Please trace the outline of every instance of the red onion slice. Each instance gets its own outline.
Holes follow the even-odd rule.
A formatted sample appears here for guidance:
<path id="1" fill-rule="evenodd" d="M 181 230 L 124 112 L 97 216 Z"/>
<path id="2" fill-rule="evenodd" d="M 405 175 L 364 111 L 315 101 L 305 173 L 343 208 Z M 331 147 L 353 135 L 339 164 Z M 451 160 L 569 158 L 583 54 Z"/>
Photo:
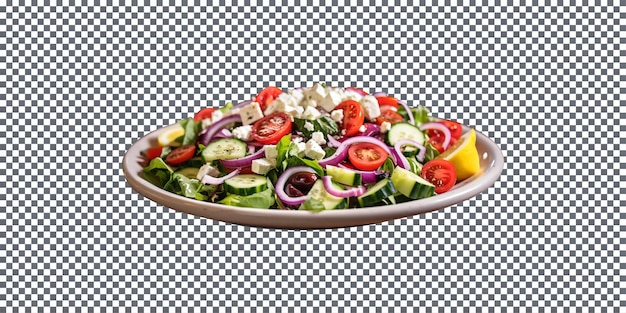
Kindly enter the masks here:
<path id="1" fill-rule="evenodd" d="M 251 100 L 248 100 L 241 102 L 233 106 L 233 109 L 239 109 L 251 103 L 252 102 Z"/>
<path id="2" fill-rule="evenodd" d="M 450 131 L 444 124 L 436 122 L 428 122 L 428 123 L 421 124 L 420 129 L 424 131 L 425 130 L 432 129 L 437 130 L 443 133 L 444 135 L 444 141 L 442 144 L 442 148 L 447 149 L 449 145 L 451 138 L 451 133 Z"/>
<path id="3" fill-rule="evenodd" d="M 413 146 L 420 149 L 420 152 L 417 154 L 416 159 L 421 162 L 424 160 L 426 151 L 426 147 L 420 144 L 414 140 L 405 138 L 400 140 L 396 143 L 394 147 L 401 157 L 404 157 L 401 150 L 403 146 L 408 145 Z"/>
<path id="4" fill-rule="evenodd" d="M 366 192 L 366 188 L 364 186 L 360 186 L 343 190 L 336 187 L 332 184 L 331 176 L 324 176 L 322 178 L 326 191 L 331 195 L 341 198 L 358 197 L 362 195 Z"/>
<path id="5" fill-rule="evenodd" d="M 383 92 L 376 92 L 372 94 L 372 96 L 377 97 L 383 97 L 387 96 L 387 93 Z"/>
<path id="6" fill-rule="evenodd" d="M 225 167 L 232 168 L 240 168 L 247 167 L 251 166 L 253 160 L 255 160 L 261 158 L 265 155 L 265 149 L 261 149 L 256 152 L 248 156 L 241 158 L 237 159 L 225 160 L 220 160 L 220 161 Z"/>
<path id="7" fill-rule="evenodd" d="M 236 175 L 240 172 L 240 168 L 236 169 L 232 172 L 222 177 L 215 177 L 208 175 L 206 175 L 203 177 L 201 182 L 204 184 L 217 185 L 223 184 L 225 180 L 226 180 Z"/>
<path id="8" fill-rule="evenodd" d="M 229 124 L 242 121 L 241 117 L 238 113 L 234 115 L 230 115 L 225 117 L 213 124 L 207 129 L 205 133 L 198 137 L 199 138 L 198 143 L 206 146 L 216 134 Z"/>
<path id="9" fill-rule="evenodd" d="M 327 136 L 328 138 L 327 145 L 333 148 L 336 148 L 340 146 L 341 144 L 342 143 L 331 135 L 329 133 Z"/>
<path id="10" fill-rule="evenodd" d="M 362 179 L 363 184 L 367 184 L 374 183 L 378 181 L 380 176 L 388 175 L 388 172 L 379 170 L 371 171 L 363 171 L 350 168 L 340 163 L 336 166 L 346 169 L 360 174 Z"/>
<path id="11" fill-rule="evenodd" d="M 395 164 L 405 169 L 410 170 L 410 164 L 409 164 L 407 159 L 406 158 L 402 153 L 402 152 L 394 148 L 395 149 L 391 149 L 392 153 L 392 154 L 396 160 Z"/>
<path id="12" fill-rule="evenodd" d="M 413 113 L 411 109 L 408 104 L 405 101 L 399 100 L 398 99 L 398 103 L 403 106 L 403 107 L 407 113 L 410 123 L 414 125 L 415 124 L 414 119 Z"/>
<path id="13" fill-rule="evenodd" d="M 318 174 L 312 168 L 305 166 L 297 166 L 289 168 L 283 172 L 276 182 L 275 190 L 276 194 L 281 201 L 285 204 L 289 206 L 296 206 L 301 204 L 308 199 L 308 195 L 297 197 L 291 197 L 287 195 L 284 189 L 287 182 L 290 177 L 294 174 L 301 172 L 305 172 L 309 173 Z"/>

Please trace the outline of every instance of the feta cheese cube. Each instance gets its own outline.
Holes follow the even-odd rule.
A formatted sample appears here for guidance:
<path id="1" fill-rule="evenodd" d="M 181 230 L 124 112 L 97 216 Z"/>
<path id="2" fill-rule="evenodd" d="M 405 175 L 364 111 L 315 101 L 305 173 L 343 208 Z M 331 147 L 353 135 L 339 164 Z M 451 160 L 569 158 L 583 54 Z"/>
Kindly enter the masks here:
<path id="1" fill-rule="evenodd" d="M 271 158 L 267 158 L 267 160 L 270 164 L 273 167 L 271 168 L 275 168 L 277 164 L 277 160 L 276 158 L 272 159 Z"/>
<path id="2" fill-rule="evenodd" d="M 337 110 L 333 110 L 331 113 L 331 119 L 338 123 L 341 123 L 343 120 L 344 115 L 343 114 L 343 110 L 341 109 Z"/>
<path id="3" fill-rule="evenodd" d="M 380 116 L 381 112 L 380 113 L 380 108 L 378 102 L 375 97 L 371 96 L 372 95 L 367 95 L 362 98 L 360 102 L 364 112 L 365 118 L 369 120 L 372 120 Z"/>
<path id="4" fill-rule="evenodd" d="M 325 136 L 322 132 L 316 131 L 317 132 L 313 132 L 311 136 L 311 140 L 313 140 L 319 144 L 320 145 L 324 144 L 327 142 L 325 138 Z"/>
<path id="5" fill-rule="evenodd" d="M 291 94 L 287 93 L 281 93 L 278 98 L 273 101 L 265 110 L 264 114 L 267 115 L 277 112 L 285 112 L 285 108 L 289 106 L 293 107 L 298 105 L 301 100 Z"/>
<path id="6" fill-rule="evenodd" d="M 320 84 L 316 83 L 309 89 L 305 89 L 304 94 L 305 98 L 311 99 L 317 101 L 315 102 L 319 102 L 326 97 L 326 91 L 324 87 Z"/>
<path id="7" fill-rule="evenodd" d="M 251 132 L 252 126 L 248 125 L 243 125 L 233 129 L 232 133 L 234 138 L 244 141 L 250 141 L 251 139 Z"/>
<path id="8" fill-rule="evenodd" d="M 293 146 L 293 150 L 290 151 L 291 154 L 300 157 L 304 157 L 305 155 L 306 145 L 304 142 L 300 141 L 299 141 Z"/>
<path id="9" fill-rule="evenodd" d="M 359 129 L 359 132 L 363 133 L 364 132 L 365 132 L 367 128 L 366 127 L 365 125 L 361 125 Z"/>
<path id="10" fill-rule="evenodd" d="M 391 123 L 386 121 L 382 123 L 380 129 L 381 133 L 385 133 L 390 129 L 391 125 Z"/>
<path id="11" fill-rule="evenodd" d="M 251 170 L 255 173 L 261 175 L 267 174 L 273 167 L 271 163 L 265 158 L 261 158 L 252 161 Z"/>
<path id="12" fill-rule="evenodd" d="M 264 146 L 265 158 L 272 159 L 277 159 L 277 146 L 275 145 L 266 145 Z"/>
<path id="13" fill-rule="evenodd" d="M 304 110 L 304 108 L 298 105 L 294 106 L 290 105 L 286 105 L 284 109 L 284 113 L 285 113 L 291 116 L 291 117 L 300 118 Z"/>
<path id="14" fill-rule="evenodd" d="M 257 121 L 263 117 L 263 113 L 261 109 L 260 104 L 256 102 L 251 102 L 251 103 L 245 106 L 240 109 L 240 113 L 243 125 L 248 125 L 253 123 Z"/>
<path id="15" fill-rule="evenodd" d="M 330 91 L 319 103 L 319 104 L 325 111 L 330 112 L 335 109 L 335 108 L 338 104 L 342 102 L 342 95 L 340 92 L 336 91 Z"/>
<path id="16" fill-rule="evenodd" d="M 303 90 L 302 89 L 298 89 L 298 90 L 295 89 L 293 90 L 288 91 L 288 94 L 292 96 L 294 98 L 295 102 L 295 104 L 299 104 L 304 98 Z"/>
<path id="17" fill-rule="evenodd" d="M 223 112 L 219 110 L 216 110 L 212 113 L 211 118 L 212 124 L 213 124 L 222 119 L 224 116 Z"/>
<path id="18" fill-rule="evenodd" d="M 305 155 L 310 158 L 317 160 L 320 160 L 324 158 L 325 154 L 325 152 L 317 142 L 312 139 L 305 144 Z"/>
<path id="19" fill-rule="evenodd" d="M 314 126 L 311 122 L 307 121 L 304 124 L 304 128 L 307 130 L 312 132 L 314 130 Z"/>
<path id="20" fill-rule="evenodd" d="M 302 118 L 312 120 L 318 119 L 321 115 L 321 113 L 314 107 L 310 106 L 306 108 L 302 114 Z"/>
<path id="21" fill-rule="evenodd" d="M 312 107 L 314 108 L 318 106 L 318 102 L 316 100 L 310 99 L 303 99 L 303 101 L 299 104 L 303 107 Z"/>
<path id="22" fill-rule="evenodd" d="M 361 94 L 355 91 L 351 90 L 344 90 L 343 94 L 342 95 L 342 101 L 351 100 L 360 101 L 363 97 Z"/>
<path id="23" fill-rule="evenodd" d="M 202 120 L 202 129 L 205 129 L 211 126 L 212 124 L 213 123 L 211 118 L 207 118 Z"/>
<path id="24" fill-rule="evenodd" d="M 200 168 L 197 173 L 196 178 L 201 181 L 205 175 L 208 175 L 214 177 L 218 177 L 220 174 L 220 170 L 215 167 L 213 167 L 210 163 L 206 163 L 201 167 Z"/>

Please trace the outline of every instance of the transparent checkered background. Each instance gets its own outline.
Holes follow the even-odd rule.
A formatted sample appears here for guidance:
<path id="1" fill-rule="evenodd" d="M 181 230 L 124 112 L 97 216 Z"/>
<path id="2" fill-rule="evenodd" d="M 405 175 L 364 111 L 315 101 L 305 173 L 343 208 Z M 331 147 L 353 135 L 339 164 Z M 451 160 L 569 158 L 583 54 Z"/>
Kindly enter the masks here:
<path id="1" fill-rule="evenodd" d="M 327 5 L 312 0 L 301 6 L 263 6 L 254 2 L 188 3 L 178 4 L 120 3 L 108 0 L 105 5 L 55 6 L 14 1 L 0 10 L 0 308 L 80 308 L 182 308 L 240 310 L 254 307 L 332 311 L 331 306 L 351 311 L 406 311 L 410 309 L 460 307 L 476 312 L 483 308 L 562 309 L 575 307 L 614 311 L 626 306 L 626 214 L 619 211 L 626 206 L 625 92 L 626 84 L 626 8 L 611 0 L 609 6 L 572 6 L 539 2 L 503 5 L 439 6 L 429 2 L 411 6 L 367 3 L 351 6 L 339 0 Z M 288 231 L 244 227 L 185 215 L 163 207 L 137 194 L 127 185 L 120 166 L 124 152 L 144 134 L 188 116 L 202 107 L 222 105 L 227 100 L 245 100 L 267 85 L 286 87 L 305 86 L 318 81 L 391 93 L 412 103 L 422 103 L 438 116 L 458 120 L 485 133 L 501 147 L 507 163 L 499 181 L 481 195 L 437 212 L 363 227 L 315 231 Z"/>

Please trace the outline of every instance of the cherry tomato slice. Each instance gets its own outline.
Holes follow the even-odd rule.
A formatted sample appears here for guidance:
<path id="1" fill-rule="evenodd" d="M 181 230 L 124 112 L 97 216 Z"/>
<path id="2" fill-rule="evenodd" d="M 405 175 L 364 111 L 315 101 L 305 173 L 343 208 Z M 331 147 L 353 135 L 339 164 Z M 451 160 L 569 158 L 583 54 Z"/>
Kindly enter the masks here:
<path id="1" fill-rule="evenodd" d="M 161 156 L 163 147 L 158 146 L 158 147 L 151 148 L 147 150 L 146 149 L 145 155 L 148 160 L 151 160 L 157 157 Z"/>
<path id="2" fill-rule="evenodd" d="M 252 136 L 257 141 L 264 144 L 275 144 L 284 136 L 290 133 L 292 129 L 292 124 L 291 117 L 284 113 L 275 113 L 265 117 L 254 123 L 252 127 Z"/>
<path id="3" fill-rule="evenodd" d="M 388 122 L 393 125 L 394 124 L 403 121 L 403 117 L 399 114 L 396 112 L 392 110 L 388 110 L 384 111 L 380 110 L 382 112 L 380 116 L 376 118 L 376 122 L 379 126 L 380 125 L 384 122 Z"/>
<path id="4" fill-rule="evenodd" d="M 370 171 L 378 169 L 386 160 L 388 156 L 388 153 L 378 146 L 374 144 L 368 143 L 358 143 L 351 146 L 348 151 L 349 160 L 357 169 L 366 171 Z"/>
<path id="5" fill-rule="evenodd" d="M 259 103 L 262 111 L 266 111 L 265 110 L 282 92 L 282 90 L 277 87 L 271 86 L 269 86 L 262 90 L 253 100 L 254 101 Z"/>
<path id="6" fill-rule="evenodd" d="M 195 145 L 188 145 L 179 147 L 171 151 L 167 156 L 165 161 L 172 165 L 177 165 L 182 163 L 190 159 L 195 155 L 196 147 Z"/>
<path id="7" fill-rule="evenodd" d="M 343 89 L 346 91 L 352 91 L 356 92 L 361 95 L 364 96 L 369 94 L 359 88 L 353 87 L 347 87 Z"/>
<path id="8" fill-rule="evenodd" d="M 385 112 L 390 110 L 394 112 L 396 112 L 398 111 L 398 107 L 396 107 L 389 105 L 380 105 L 379 107 L 381 112 Z"/>
<path id="9" fill-rule="evenodd" d="M 353 136 L 359 132 L 359 128 L 363 125 L 364 121 L 364 113 L 359 102 L 352 100 L 347 100 L 340 103 L 336 108 L 336 110 L 343 110 L 342 130 L 345 130 L 344 136 L 347 137 Z"/>
<path id="10" fill-rule="evenodd" d="M 439 153 L 443 153 L 446 149 L 443 148 L 443 143 L 445 139 L 445 138 L 442 134 L 438 134 L 438 135 L 429 138 L 428 141 L 431 145 L 439 151 Z M 458 139 L 452 138 L 451 138 L 449 143 L 448 148 L 455 144 L 457 140 Z"/>
<path id="11" fill-rule="evenodd" d="M 217 109 L 214 108 L 204 108 L 197 112 L 194 117 L 194 121 L 198 122 L 208 118 L 210 118 L 212 117 L 212 113 Z"/>
<path id="12" fill-rule="evenodd" d="M 421 176 L 426 180 L 434 185 L 435 185 L 435 193 L 440 194 L 448 191 L 455 185 L 457 176 L 456 171 L 453 164 L 447 160 L 439 159 L 428 161 L 422 168 Z"/>
<path id="13" fill-rule="evenodd" d="M 381 106 L 381 112 L 382 110 L 382 106 L 391 106 L 395 108 L 397 110 L 399 106 L 398 101 L 399 100 L 395 98 L 390 96 L 381 96 L 376 98 L 378 102 L 379 106 Z"/>
<path id="14" fill-rule="evenodd" d="M 451 134 L 451 138 L 458 139 L 461 137 L 462 133 L 462 128 L 461 124 L 453 121 L 447 120 L 442 120 L 437 122 L 440 123 L 444 125 L 450 130 Z M 428 132 L 429 137 L 443 136 L 440 131 L 432 129 L 429 129 Z"/>

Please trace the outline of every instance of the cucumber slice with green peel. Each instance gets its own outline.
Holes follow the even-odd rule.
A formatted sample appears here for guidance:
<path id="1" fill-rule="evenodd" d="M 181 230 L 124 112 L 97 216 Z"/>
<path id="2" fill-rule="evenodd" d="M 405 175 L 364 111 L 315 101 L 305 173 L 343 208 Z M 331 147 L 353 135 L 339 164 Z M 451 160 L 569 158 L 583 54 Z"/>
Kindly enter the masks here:
<path id="1" fill-rule="evenodd" d="M 202 156 L 203 160 L 207 163 L 211 162 L 215 160 L 226 160 L 242 158 L 246 156 L 247 148 L 246 143 L 240 140 L 231 138 L 223 138 L 214 141 L 208 144 L 202 152 Z"/>
<path id="2" fill-rule="evenodd" d="M 426 198 L 434 195 L 435 186 L 416 174 L 400 167 L 397 167 L 394 171 L 391 177 L 391 180 L 396 187 L 398 191 L 407 197 L 413 199 L 417 199 Z"/>
<path id="3" fill-rule="evenodd" d="M 197 174 L 199 170 L 199 168 L 191 167 L 185 167 L 187 168 L 182 168 L 175 171 L 175 173 L 178 173 L 183 175 L 187 177 L 188 178 L 192 178 L 197 179 Z"/>
<path id="4" fill-rule="evenodd" d="M 318 200 L 323 206 L 323 210 L 334 210 L 343 209 L 347 207 L 348 202 L 348 198 L 342 198 L 336 197 L 328 193 L 325 188 L 322 179 L 318 179 L 313 185 L 308 194 L 309 198 Z M 344 188 L 337 184 L 333 184 L 340 189 Z M 304 209 L 304 204 L 300 206 L 300 209 Z"/>
<path id="5" fill-rule="evenodd" d="M 394 146 L 399 140 L 404 139 L 411 139 L 417 142 L 418 144 L 423 145 L 425 138 L 424 133 L 420 129 L 413 125 L 405 122 L 400 122 L 402 123 L 397 123 L 392 126 L 387 133 L 387 142 L 390 146 Z M 407 147 L 408 151 L 417 150 L 412 147 Z"/>
<path id="6" fill-rule="evenodd" d="M 380 202 L 388 198 L 392 195 L 397 192 L 396 188 L 390 179 L 386 178 L 369 187 L 367 191 L 361 196 L 357 198 L 358 202 L 362 207 L 373 206 L 377 205 Z"/>
<path id="7" fill-rule="evenodd" d="M 345 185 L 354 186 L 358 186 L 362 185 L 362 179 L 361 174 L 351 170 L 342 168 L 335 166 L 331 165 L 327 165 L 326 168 L 328 177 L 331 176 L 334 181 Z"/>
<path id="8" fill-rule="evenodd" d="M 225 180 L 223 185 L 226 192 L 243 196 L 251 195 L 266 190 L 268 187 L 268 179 L 264 176 L 253 174 L 241 174 Z"/>

